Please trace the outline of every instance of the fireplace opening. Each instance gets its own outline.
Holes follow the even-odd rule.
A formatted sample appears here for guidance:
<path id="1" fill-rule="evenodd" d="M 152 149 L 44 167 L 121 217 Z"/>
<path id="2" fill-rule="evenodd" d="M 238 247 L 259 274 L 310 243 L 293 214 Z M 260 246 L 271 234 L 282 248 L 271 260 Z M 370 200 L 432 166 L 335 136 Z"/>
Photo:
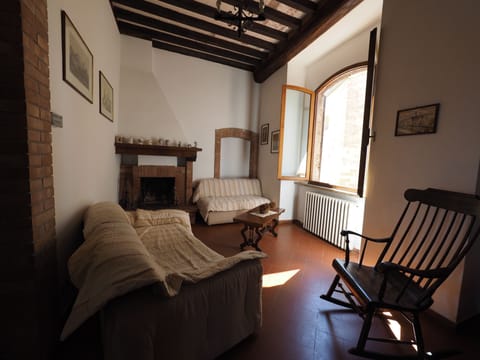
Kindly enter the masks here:
<path id="1" fill-rule="evenodd" d="M 140 200 L 140 206 L 144 208 L 155 209 L 176 206 L 177 202 L 175 188 L 175 177 L 142 177 L 140 180 L 141 189 Z"/>

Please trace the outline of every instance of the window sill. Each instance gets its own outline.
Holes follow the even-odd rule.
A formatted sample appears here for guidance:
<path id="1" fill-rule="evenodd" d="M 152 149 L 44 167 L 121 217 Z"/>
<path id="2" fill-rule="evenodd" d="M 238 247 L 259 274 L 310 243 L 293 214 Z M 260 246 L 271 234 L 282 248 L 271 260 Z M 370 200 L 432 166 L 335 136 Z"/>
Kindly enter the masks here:
<path id="1" fill-rule="evenodd" d="M 338 198 L 346 200 L 353 202 L 359 202 L 363 200 L 363 198 L 359 197 L 358 194 L 345 191 L 341 190 L 313 184 L 309 183 L 306 181 L 295 181 L 295 185 L 301 186 L 312 189 L 316 191 L 332 197 Z"/>

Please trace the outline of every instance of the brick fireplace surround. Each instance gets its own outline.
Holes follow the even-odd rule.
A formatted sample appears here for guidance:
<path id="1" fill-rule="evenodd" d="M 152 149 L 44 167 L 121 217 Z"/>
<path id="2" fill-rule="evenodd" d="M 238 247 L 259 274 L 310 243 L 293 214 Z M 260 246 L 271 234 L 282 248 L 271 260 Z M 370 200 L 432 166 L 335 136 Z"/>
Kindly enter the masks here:
<path id="1" fill-rule="evenodd" d="M 182 147 L 151 145 L 142 145 L 119 143 L 115 144 L 116 153 L 122 155 L 120 170 L 119 197 L 119 201 L 123 208 L 130 210 L 135 209 L 141 205 L 141 178 L 173 178 L 175 190 L 175 206 L 184 207 L 191 205 L 192 192 L 193 162 L 196 160 L 197 152 L 202 149 L 194 147 Z M 138 159 L 138 155 L 163 156 L 175 157 L 177 160 L 177 166 L 139 165 Z"/>
<path id="2" fill-rule="evenodd" d="M 59 333 L 59 316 L 56 256 L 55 222 L 50 111 L 47 0 L 7 0 L 0 7 L 0 57 L 1 61 L 0 102 L 0 169 L 0 194 L 3 206 L 0 212 L 0 295 L 1 301 L 0 320 L 0 359 L 52 359 Z"/>

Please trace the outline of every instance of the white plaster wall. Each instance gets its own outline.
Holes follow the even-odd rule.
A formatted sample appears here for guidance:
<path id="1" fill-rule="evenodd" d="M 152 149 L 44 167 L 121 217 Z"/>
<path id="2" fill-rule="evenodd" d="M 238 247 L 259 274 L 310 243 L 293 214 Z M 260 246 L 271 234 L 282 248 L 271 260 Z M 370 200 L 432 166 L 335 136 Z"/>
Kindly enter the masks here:
<path id="1" fill-rule="evenodd" d="M 259 145 L 259 163 L 258 176 L 261 181 L 264 195 L 280 206 L 285 206 L 280 199 L 280 182 L 277 178 L 278 162 L 278 153 L 271 153 L 271 131 L 279 130 L 280 126 L 281 105 L 282 85 L 286 83 L 287 75 L 287 65 L 277 71 L 261 84 L 260 89 L 259 127 L 258 133 L 262 124 L 269 124 L 269 136 L 267 145 Z"/>
<path id="2" fill-rule="evenodd" d="M 480 61 L 480 50 L 478 44 L 480 2 L 468 0 L 456 2 L 445 0 L 407 0 L 400 2 L 393 0 L 385 0 L 382 17 L 382 25 L 374 116 L 375 142 L 371 145 L 364 227 L 364 232 L 372 236 L 382 236 L 389 233 L 404 204 L 402 193 L 409 187 L 421 188 L 434 187 L 456 191 L 474 193 L 480 152 L 479 142 L 480 124 L 478 117 L 480 110 L 479 95 L 480 73 L 477 68 Z M 440 103 L 437 134 L 395 137 L 394 132 L 397 110 L 432 103 Z M 463 267 L 461 266 L 435 296 L 434 310 L 451 320 L 456 322 Z"/>
<path id="3" fill-rule="evenodd" d="M 245 160 L 250 158 L 250 141 L 239 138 L 222 138 L 221 141 L 220 175 L 221 178 L 249 177 L 249 161 Z"/>
<path id="4" fill-rule="evenodd" d="M 154 136 L 193 144 L 196 141 L 201 149 L 193 166 L 193 179 L 213 177 L 214 171 L 214 153 L 215 129 L 232 127 L 257 131 L 258 85 L 254 83 L 251 73 L 222 65 L 157 49 L 152 49 L 149 42 L 122 35 L 121 96 L 119 133 L 123 135 L 146 136 Z M 221 150 L 223 159 L 233 158 L 237 161 L 239 155 L 249 156 L 242 149 L 242 145 L 238 143 Z M 235 174 L 243 172 L 243 164 L 248 162 L 248 158 L 242 158 L 238 169 L 227 168 L 227 174 Z"/>
<path id="5" fill-rule="evenodd" d="M 313 90 L 320 86 L 327 79 L 340 70 L 359 62 L 366 62 L 368 58 L 368 50 L 370 33 L 375 27 L 379 27 L 379 23 L 375 23 L 368 26 L 359 33 L 356 34 L 345 42 L 339 45 L 323 56 L 310 64 L 308 66 L 306 70 L 306 81 L 305 86 Z"/>
<path id="6" fill-rule="evenodd" d="M 61 279 L 66 278 L 66 261 L 80 235 L 81 218 L 86 207 L 92 203 L 103 200 L 117 201 L 117 193 L 119 164 L 114 152 L 114 136 L 117 130 L 118 118 L 120 62 L 120 39 L 108 0 L 87 0 L 83 1 L 65 0 L 48 0 L 50 82 L 51 104 L 51 111 L 63 116 L 63 128 L 52 128 L 54 187 L 58 255 Z M 94 56 L 94 71 L 93 75 L 94 93 L 93 104 L 84 99 L 68 84 L 62 80 L 61 11 L 64 9 Z M 114 122 L 110 121 L 99 113 L 99 69 L 103 72 L 114 89 Z"/>

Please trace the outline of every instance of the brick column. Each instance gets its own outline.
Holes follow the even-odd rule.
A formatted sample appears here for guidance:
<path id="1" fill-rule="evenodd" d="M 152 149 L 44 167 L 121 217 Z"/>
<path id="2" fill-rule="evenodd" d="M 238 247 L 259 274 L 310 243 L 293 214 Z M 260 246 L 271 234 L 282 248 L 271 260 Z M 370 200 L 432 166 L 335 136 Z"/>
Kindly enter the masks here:
<path id="1" fill-rule="evenodd" d="M 0 196 L 2 203 L 0 210 L 0 297 L 2 306 L 0 312 L 0 359 L 52 359 L 58 332 L 58 296 L 56 262 L 55 224 L 50 113 L 47 0 L 7 0 L 0 5 L 0 72 L 1 76 L 0 87 Z"/>

